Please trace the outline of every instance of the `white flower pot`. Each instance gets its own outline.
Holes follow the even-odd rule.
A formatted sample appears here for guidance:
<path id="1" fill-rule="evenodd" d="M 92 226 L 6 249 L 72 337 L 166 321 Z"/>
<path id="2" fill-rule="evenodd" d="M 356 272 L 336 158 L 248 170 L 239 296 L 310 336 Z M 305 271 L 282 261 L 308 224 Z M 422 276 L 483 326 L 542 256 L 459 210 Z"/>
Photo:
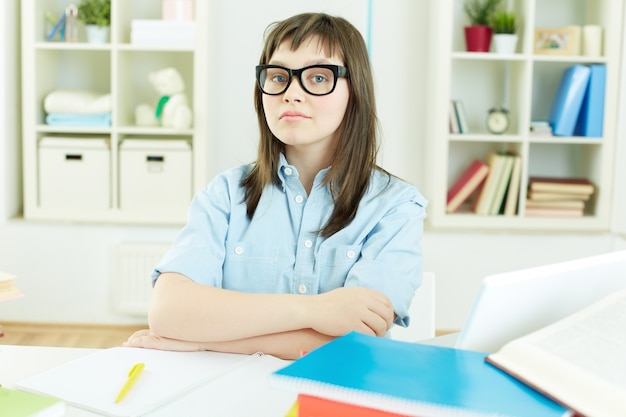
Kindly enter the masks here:
<path id="1" fill-rule="evenodd" d="M 504 54 L 515 54 L 516 48 L 518 38 L 518 34 L 493 34 L 493 47 L 495 53 Z"/>
<path id="2" fill-rule="evenodd" d="M 109 28 L 108 26 L 101 26 L 89 24 L 90 25 L 85 25 L 86 36 L 89 43 L 107 43 L 108 40 Z"/>

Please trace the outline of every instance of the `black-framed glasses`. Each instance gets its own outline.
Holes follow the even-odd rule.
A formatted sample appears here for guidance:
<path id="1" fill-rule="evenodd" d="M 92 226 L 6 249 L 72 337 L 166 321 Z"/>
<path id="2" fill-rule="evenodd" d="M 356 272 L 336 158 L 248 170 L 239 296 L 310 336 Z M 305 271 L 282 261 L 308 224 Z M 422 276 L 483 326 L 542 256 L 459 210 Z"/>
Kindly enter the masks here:
<path id="1" fill-rule="evenodd" d="M 309 94 L 316 96 L 321 96 L 329 94 L 333 92 L 336 86 L 338 78 L 344 77 L 348 78 L 348 68 L 343 66 L 322 64 L 309 66 L 298 69 L 290 69 L 282 66 L 265 64 L 256 66 L 256 77 L 259 87 L 263 93 L 270 95 L 279 95 L 285 92 L 291 84 L 293 77 L 297 77 L 303 89 Z"/>

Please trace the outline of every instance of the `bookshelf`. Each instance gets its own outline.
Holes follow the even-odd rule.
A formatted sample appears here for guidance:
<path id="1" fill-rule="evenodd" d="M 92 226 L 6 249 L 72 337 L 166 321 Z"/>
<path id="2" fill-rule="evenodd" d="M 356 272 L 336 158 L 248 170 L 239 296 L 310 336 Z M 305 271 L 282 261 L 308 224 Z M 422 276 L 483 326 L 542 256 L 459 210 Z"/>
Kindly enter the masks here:
<path id="1" fill-rule="evenodd" d="M 616 111 L 618 102 L 619 68 L 621 59 L 624 6 L 621 0 L 504 0 L 521 22 L 516 52 L 512 54 L 466 52 L 463 30 L 467 20 L 463 10 L 463 0 L 445 0 L 431 4 L 431 32 L 438 42 L 431 44 L 429 76 L 439 82 L 429 83 L 429 96 L 433 100 L 427 116 L 427 136 L 435 139 L 428 142 L 427 171 L 430 177 L 427 192 L 430 200 L 429 221 L 433 227 L 463 229 L 601 231 L 611 228 L 610 208 L 613 198 L 614 157 L 617 127 Z M 602 137 L 562 136 L 544 137 L 530 135 L 530 120 L 546 120 L 562 73 L 573 64 L 606 64 L 606 83 Z M 489 152 L 514 152 L 521 156 L 521 180 L 516 215 L 478 215 L 469 210 L 446 213 L 446 195 L 449 188 L 474 159 L 486 160 Z M 534 176 L 575 178 L 585 177 L 595 184 L 595 193 L 586 207 L 584 216 L 579 218 L 537 217 L 525 215 L 525 202 L 529 178 Z M 603 29 L 603 52 L 601 56 L 535 54 L 533 50 L 535 28 L 557 28 L 599 24 Z M 486 119 L 489 109 L 502 105 L 509 110 L 510 128 L 503 134 L 490 134 L 486 127 Z M 449 100 L 461 100 L 464 105 L 469 131 L 465 133 L 449 133 Z"/>
<path id="2" fill-rule="evenodd" d="M 47 12 L 58 18 L 70 2 L 63 0 L 26 0 L 21 3 L 22 29 L 22 142 L 24 217 L 30 220 L 69 221 L 101 223 L 164 224 L 183 224 L 186 218 L 186 208 L 194 192 L 207 182 L 207 123 L 202 110 L 207 108 L 207 84 L 208 52 L 199 43 L 184 45 L 151 45 L 141 46 L 131 43 L 131 22 L 135 19 L 161 19 L 161 1 L 111 0 L 111 24 L 108 42 L 101 44 L 87 43 L 83 25 L 79 26 L 78 43 L 45 40 L 51 26 L 43 16 Z M 105 182 L 108 186 L 92 193 L 105 194 L 106 204 L 92 207 L 81 205 L 81 200 L 92 199 L 87 193 L 75 193 L 76 204 L 66 198 L 64 206 L 42 204 L 43 179 L 48 180 L 41 163 L 44 157 L 41 148 L 43 138 L 76 140 L 75 147 L 104 140 L 107 159 L 90 177 L 81 180 L 94 185 Z M 125 206 L 120 198 L 122 185 L 130 180 L 122 166 L 123 142 L 168 143 L 172 149 L 179 149 L 183 143 L 188 151 L 188 161 L 179 168 L 185 173 L 184 182 L 189 191 L 176 204 L 169 204 L 172 199 L 168 192 L 146 194 L 154 200 L 145 206 Z M 135 126 L 135 108 L 143 102 L 155 107 L 160 97 L 148 80 L 150 73 L 168 67 L 175 67 L 182 76 L 189 105 L 193 113 L 193 125 L 187 129 Z M 111 125 L 107 127 L 66 127 L 46 124 L 46 113 L 43 106 L 45 96 L 56 89 L 71 89 L 97 91 L 111 94 Z M 209 5 L 204 1 L 193 1 L 195 28 L 195 39 L 208 39 L 207 11 Z M 142 184 L 138 184 L 137 189 L 146 191 Z M 166 156 L 164 164 L 170 163 Z"/>

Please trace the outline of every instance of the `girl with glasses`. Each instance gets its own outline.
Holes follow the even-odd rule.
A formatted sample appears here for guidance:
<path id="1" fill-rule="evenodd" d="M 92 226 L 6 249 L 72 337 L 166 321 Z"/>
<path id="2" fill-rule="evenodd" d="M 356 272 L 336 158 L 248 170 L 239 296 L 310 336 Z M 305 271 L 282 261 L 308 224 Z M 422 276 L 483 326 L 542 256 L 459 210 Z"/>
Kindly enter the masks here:
<path id="1" fill-rule="evenodd" d="M 416 188 L 391 175 L 377 165 L 377 120 L 372 73 L 365 43 L 358 30 L 345 19 L 315 12 L 297 15 L 269 26 L 256 74 L 255 105 L 261 134 L 256 162 L 234 168 L 216 177 L 191 203 L 188 222 L 153 273 L 154 290 L 149 313 L 150 329 L 134 333 L 125 345 L 170 350 L 208 350 L 242 353 L 263 352 L 284 358 L 293 358 L 351 330 L 383 337 L 393 324 L 405 326 L 408 322 L 407 311 L 416 287 L 420 285 L 422 270 L 421 240 L 427 202 Z"/>

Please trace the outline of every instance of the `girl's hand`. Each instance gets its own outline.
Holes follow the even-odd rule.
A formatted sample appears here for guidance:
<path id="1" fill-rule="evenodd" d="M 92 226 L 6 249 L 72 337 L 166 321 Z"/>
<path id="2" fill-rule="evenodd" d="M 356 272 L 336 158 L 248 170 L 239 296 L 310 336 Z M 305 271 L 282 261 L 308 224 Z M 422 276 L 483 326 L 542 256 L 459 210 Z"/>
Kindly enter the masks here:
<path id="1" fill-rule="evenodd" d="M 171 351 L 184 351 L 186 352 L 203 350 L 200 343 L 166 338 L 155 335 L 148 329 L 144 329 L 136 332 L 129 337 L 127 341 L 123 343 L 123 346 L 128 347 L 146 348 Z"/>
<path id="2" fill-rule="evenodd" d="M 376 336 L 384 336 L 393 323 L 394 313 L 390 300 L 380 292 L 371 289 L 360 287 L 342 287 L 310 298 L 312 308 L 309 312 L 313 324 L 312 328 L 321 333 L 332 336 L 341 336 L 351 331 L 355 331 Z"/>

